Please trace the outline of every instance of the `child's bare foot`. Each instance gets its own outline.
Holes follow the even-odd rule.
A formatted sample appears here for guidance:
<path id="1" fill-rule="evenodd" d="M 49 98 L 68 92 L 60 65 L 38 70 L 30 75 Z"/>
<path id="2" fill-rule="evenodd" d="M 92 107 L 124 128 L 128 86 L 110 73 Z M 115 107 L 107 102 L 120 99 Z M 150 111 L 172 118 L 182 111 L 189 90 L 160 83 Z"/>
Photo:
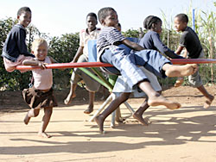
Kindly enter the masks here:
<path id="1" fill-rule="evenodd" d="M 173 110 L 177 109 L 181 107 L 181 104 L 177 102 L 173 102 L 168 100 L 161 95 L 159 94 L 157 94 L 157 95 L 150 98 L 149 97 L 148 104 L 150 106 L 156 106 L 163 105 L 167 107 L 169 109 Z"/>
<path id="2" fill-rule="evenodd" d="M 90 106 L 83 112 L 86 114 L 91 114 L 89 113 L 93 112 L 93 106 L 92 105 L 88 105 Z"/>
<path id="3" fill-rule="evenodd" d="M 31 118 L 31 117 L 28 116 L 28 113 L 27 113 L 24 119 L 24 123 L 27 125 L 29 122 Z"/>
<path id="4" fill-rule="evenodd" d="M 142 125 L 147 126 L 149 125 L 148 122 L 143 119 L 142 114 L 139 114 L 135 112 L 133 115 L 133 117 L 139 121 Z"/>
<path id="5" fill-rule="evenodd" d="M 172 65 L 168 68 L 166 68 L 165 72 L 166 76 L 171 77 L 179 77 L 188 76 L 194 74 L 198 69 L 198 68 L 197 64 L 187 64 L 185 65 L 180 66 L 176 65 Z M 168 65 L 163 65 L 166 66 Z"/>
<path id="6" fill-rule="evenodd" d="M 100 115 L 96 117 L 95 116 L 95 120 L 99 128 L 99 130 L 101 134 L 105 134 L 105 132 L 103 128 L 103 123 L 104 121 Z"/>
<path id="7" fill-rule="evenodd" d="M 205 102 L 203 108 L 207 109 L 208 108 L 209 108 L 211 104 L 214 99 L 214 96 L 210 95 Z"/>
<path id="8" fill-rule="evenodd" d="M 127 119 L 121 117 L 115 120 L 117 121 L 115 122 L 122 123 Z"/>
<path id="9" fill-rule="evenodd" d="M 177 79 L 174 85 L 174 87 L 178 87 L 182 85 L 184 81 L 184 79 L 185 78 L 181 77 Z"/>
<path id="10" fill-rule="evenodd" d="M 76 97 L 76 94 L 70 95 L 70 93 L 64 101 L 64 104 L 67 105 L 69 105 L 71 103 L 72 99 Z"/>
<path id="11" fill-rule="evenodd" d="M 53 136 L 46 134 L 48 133 L 42 132 L 37 134 L 39 135 L 37 136 L 44 138 L 51 138 Z"/>

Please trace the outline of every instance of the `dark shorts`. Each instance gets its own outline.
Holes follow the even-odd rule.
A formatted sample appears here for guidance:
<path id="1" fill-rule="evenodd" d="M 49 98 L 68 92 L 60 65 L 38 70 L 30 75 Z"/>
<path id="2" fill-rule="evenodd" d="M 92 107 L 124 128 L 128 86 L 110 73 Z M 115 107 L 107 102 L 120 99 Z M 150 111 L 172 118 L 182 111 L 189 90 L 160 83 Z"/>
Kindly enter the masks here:
<path id="1" fill-rule="evenodd" d="M 52 87 L 49 91 L 45 92 L 44 92 L 40 90 L 38 90 L 33 87 L 27 89 L 24 89 L 22 92 L 23 97 L 25 102 L 32 108 L 37 108 L 35 109 L 41 108 L 54 107 L 58 106 L 57 103 L 57 101 L 53 94 L 53 90 Z"/>

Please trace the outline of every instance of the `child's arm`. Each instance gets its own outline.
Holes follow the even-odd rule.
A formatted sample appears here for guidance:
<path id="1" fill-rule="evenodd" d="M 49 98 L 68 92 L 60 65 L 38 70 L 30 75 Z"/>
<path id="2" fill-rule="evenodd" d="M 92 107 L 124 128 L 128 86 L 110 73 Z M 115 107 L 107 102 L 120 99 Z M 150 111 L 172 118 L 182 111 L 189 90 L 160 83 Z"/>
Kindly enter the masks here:
<path id="1" fill-rule="evenodd" d="M 183 56 L 185 58 L 187 58 L 188 52 L 186 48 L 185 48 Z"/>
<path id="2" fill-rule="evenodd" d="M 183 46 L 179 46 L 175 52 L 176 54 L 180 55 L 182 50 L 185 48 Z"/>
<path id="3" fill-rule="evenodd" d="M 183 59 L 183 57 L 178 55 L 179 54 L 173 53 L 175 52 L 170 49 L 164 44 L 162 42 L 160 38 L 158 33 L 153 33 L 152 36 L 153 43 L 154 45 L 159 51 L 167 56 L 172 59 Z"/>
<path id="4" fill-rule="evenodd" d="M 25 42 L 26 42 L 26 37 L 25 39 L 26 31 L 22 29 L 21 28 L 20 32 L 16 33 L 18 34 L 17 39 L 18 39 L 17 42 L 17 46 L 19 50 L 19 52 L 20 54 L 25 56 L 29 56 L 33 58 L 35 57 L 33 54 L 29 53 Z"/>
<path id="5" fill-rule="evenodd" d="M 122 42 L 122 43 L 130 48 L 134 49 L 132 50 L 140 51 L 146 49 L 144 48 L 138 44 L 127 39 L 124 39 Z"/>
<path id="6" fill-rule="evenodd" d="M 72 63 L 77 62 L 78 58 L 83 54 L 83 51 L 84 47 L 82 46 L 80 46 L 77 51 L 72 61 L 71 60 Z"/>
<path id="7" fill-rule="evenodd" d="M 24 65 L 31 66 L 38 66 L 42 69 L 45 69 L 47 67 L 45 65 L 47 64 L 43 63 L 42 63 L 39 61 L 33 59 L 31 60 L 25 60 L 21 63 Z"/>

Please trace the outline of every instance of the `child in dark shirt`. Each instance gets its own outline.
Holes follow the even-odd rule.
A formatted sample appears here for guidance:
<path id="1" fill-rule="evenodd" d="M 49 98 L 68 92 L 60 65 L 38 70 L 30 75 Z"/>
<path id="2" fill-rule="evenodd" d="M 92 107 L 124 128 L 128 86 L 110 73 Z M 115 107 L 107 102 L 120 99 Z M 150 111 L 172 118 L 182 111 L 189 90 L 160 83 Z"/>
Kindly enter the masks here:
<path id="1" fill-rule="evenodd" d="M 176 54 L 165 45 L 162 42 L 159 35 L 161 34 L 162 30 L 162 20 L 158 17 L 151 15 L 147 17 L 146 17 L 143 24 L 144 26 L 148 31 L 140 41 L 139 44 L 145 48 L 148 49 L 158 50 L 158 51 L 172 59 L 182 59 L 185 57 L 182 57 Z M 176 87 L 180 86 L 183 82 L 184 79 L 181 77 L 180 79 L 179 77 L 174 86 Z"/>
<path id="2" fill-rule="evenodd" d="M 181 38 L 180 36 L 180 41 L 178 49 L 176 51 L 177 54 L 180 54 L 185 47 L 186 51 L 185 52 L 187 56 L 188 54 L 187 58 L 197 59 L 199 58 L 203 58 L 204 56 L 203 50 L 201 44 L 197 35 L 191 28 L 187 26 L 188 22 L 188 16 L 185 14 L 178 14 L 177 16 L 176 14 L 174 21 L 175 27 L 179 33 L 180 30 L 182 33 Z M 201 78 L 198 71 L 197 72 L 193 74 L 188 77 L 188 80 L 192 86 L 196 87 L 206 98 L 207 99 L 204 104 L 204 108 L 209 108 L 211 104 L 214 99 L 214 96 L 213 96 L 207 92 L 207 91 L 203 85 Z"/>
<path id="3" fill-rule="evenodd" d="M 15 25 L 14 25 L 12 29 L 9 33 L 3 47 L 2 57 L 3 57 L 4 64 L 6 71 L 11 72 L 13 72 L 15 69 L 17 65 L 21 65 L 23 61 L 27 59 L 30 59 L 35 56 L 28 52 L 25 40 L 26 40 L 26 30 L 25 28 L 30 24 L 31 20 L 31 11 L 29 7 L 23 7 L 18 10 L 17 15 L 18 23 Z"/>
<path id="4" fill-rule="evenodd" d="M 145 19 L 143 23 L 144 28 L 148 30 L 148 31 L 140 41 L 139 44 L 145 48 L 145 49 L 149 49 L 156 50 L 164 54 L 170 58 L 174 59 L 174 58 L 178 59 L 182 59 L 184 58 L 174 53 L 174 51 L 170 50 L 167 46 L 163 44 L 160 38 L 160 35 L 162 31 L 162 21 L 159 17 L 151 15 L 146 18 Z"/>
<path id="5" fill-rule="evenodd" d="M 148 70 L 152 72 L 156 75 L 163 78 L 167 76 L 170 77 L 174 77 L 187 76 L 193 74 L 197 69 L 197 65 L 194 64 L 190 65 L 176 66 L 178 65 L 172 65 L 171 62 L 156 51 L 150 50 L 144 50 L 144 48 L 137 44 L 125 38 L 115 27 L 118 22 L 118 17 L 116 11 L 110 7 L 106 7 L 101 9 L 98 13 L 99 21 L 104 27 L 101 32 L 97 41 L 98 59 L 102 62 L 109 63 L 119 70 L 122 76 L 128 79 L 128 85 L 132 88 L 137 85 L 141 90 L 145 92 L 148 97 L 148 105 L 152 106 L 156 106 L 163 105 L 170 109 L 177 109 L 181 106 L 179 103 L 170 101 L 165 98 L 160 94 L 153 89 L 148 79 L 145 74 L 138 66 L 144 66 Z M 97 123 L 101 132 L 103 132 L 103 123 L 106 117 L 116 109 L 107 111 L 104 112 L 95 119 Z M 120 44 L 123 44 L 139 52 L 135 52 L 130 54 L 126 52 L 123 48 L 119 47 Z"/>

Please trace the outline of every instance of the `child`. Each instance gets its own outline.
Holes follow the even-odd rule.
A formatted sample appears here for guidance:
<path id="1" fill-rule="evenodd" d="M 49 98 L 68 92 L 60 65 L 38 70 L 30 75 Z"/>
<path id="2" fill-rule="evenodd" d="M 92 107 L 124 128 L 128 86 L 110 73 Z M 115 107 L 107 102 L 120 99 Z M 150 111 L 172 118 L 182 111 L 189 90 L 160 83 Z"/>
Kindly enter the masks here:
<path id="1" fill-rule="evenodd" d="M 148 31 L 141 40 L 139 44 L 145 48 L 148 49 L 152 49 L 157 50 L 169 57 L 169 58 L 174 59 L 182 59 L 185 57 L 182 57 L 176 54 L 161 42 L 159 34 L 160 36 L 162 29 L 162 20 L 158 17 L 151 15 L 144 20 L 143 26 L 148 30 Z M 176 87 L 180 86 L 183 82 L 183 78 L 178 78 L 174 86 Z"/>
<path id="2" fill-rule="evenodd" d="M 159 17 L 151 15 L 144 20 L 143 25 L 148 31 L 141 39 L 139 43 L 139 45 L 145 48 L 145 49 L 149 49 L 156 50 L 164 54 L 170 58 L 171 59 L 184 59 L 184 58 L 176 54 L 166 46 L 163 44 L 161 40 L 159 35 L 161 34 L 162 30 L 162 21 Z M 144 120 L 142 116 L 144 112 L 149 106 L 147 103 L 147 99 L 133 115 L 133 117 L 137 119 L 139 121 L 144 125 Z M 152 80 L 154 80 L 154 84 L 151 86 L 155 89 L 160 90 L 158 91 L 160 94 L 162 89 L 161 89 L 158 82 L 157 77 L 156 77 L 150 72 L 149 71 L 148 77 L 152 84 Z"/>
<path id="3" fill-rule="evenodd" d="M 42 68 L 40 69 L 33 69 L 32 71 L 34 80 L 34 84 L 32 88 L 24 89 L 23 92 L 23 97 L 26 102 L 31 108 L 28 112 L 25 117 L 24 122 L 27 126 L 31 117 L 37 117 L 39 113 L 41 108 L 44 108 L 44 115 L 42 119 L 42 124 L 38 133 L 39 136 L 47 138 L 48 138 L 52 137 L 45 132 L 45 131 L 50 120 L 54 106 L 57 106 L 57 102 L 53 94 L 53 90 L 52 87 L 53 81 L 52 70 L 50 69 L 46 69 L 45 65 L 50 64 L 55 62 L 55 60 L 48 56 L 47 55 L 48 51 L 48 47 L 47 42 L 43 39 L 35 39 L 33 43 L 32 48 L 32 52 L 35 56 L 35 58 L 31 60 L 27 60 L 23 61 L 23 65 L 39 66 Z"/>
<path id="4" fill-rule="evenodd" d="M 25 44 L 26 36 L 26 30 L 25 28 L 30 24 L 31 20 L 31 12 L 30 8 L 26 7 L 23 7 L 18 10 L 17 15 L 18 23 L 15 25 L 13 27 L 9 33 L 3 47 L 2 57 L 3 57 L 4 64 L 6 71 L 11 72 L 13 72 L 14 71 L 16 66 L 22 64 L 22 62 L 26 59 L 30 59 L 35 56 L 31 54 L 30 54 L 27 49 L 26 42 Z"/>
<path id="5" fill-rule="evenodd" d="M 159 36 L 162 30 L 161 25 L 162 27 L 162 23 L 161 19 L 155 16 L 150 15 L 145 19 L 143 24 L 144 26 L 144 28 L 148 29 L 148 31 L 140 41 L 139 44 L 143 47 L 147 49 L 152 49 L 157 50 L 171 58 L 184 58 L 178 55 L 177 55 L 162 43 Z M 147 104 L 147 100 L 149 99 L 146 99 L 133 115 L 133 117 L 139 121 L 142 125 L 148 125 L 148 122 L 143 119 L 143 117 L 142 117 L 144 112 L 150 106 Z M 151 85 L 154 89 L 156 91 L 160 94 L 162 89 L 158 81 L 156 76 L 150 72 L 144 69 L 143 69 L 149 80 L 151 80 Z M 121 104 L 126 101 L 129 97 L 131 93 L 127 92 L 128 93 L 123 93 L 112 102 L 107 109 L 112 109 L 112 106 L 116 106 Z"/>
<path id="6" fill-rule="evenodd" d="M 106 112 L 116 109 L 116 106 L 120 106 L 123 103 L 130 97 L 130 95 L 133 91 L 137 91 L 137 89 L 135 90 L 130 89 L 126 82 L 127 80 L 124 78 L 120 76 L 119 76 L 113 89 L 113 92 L 116 92 L 121 93 L 119 97 L 115 98 L 110 104 L 103 114 L 110 114 Z M 146 99 L 137 110 L 133 115 L 133 117 L 139 121 L 142 125 L 147 126 L 148 124 L 148 122 L 144 120 L 142 116 L 145 110 L 149 107 L 147 103 L 147 99 Z M 145 73 L 148 79 L 152 81 L 150 83 L 156 92 L 161 93 L 162 88 L 157 80 L 157 77 L 153 74 L 147 70 L 143 67 L 140 67 Z M 115 28 L 121 32 L 121 26 L 119 22 L 115 27 Z"/>
<path id="7" fill-rule="evenodd" d="M 139 44 L 145 48 L 146 49 L 148 49 L 157 50 L 163 54 L 164 54 L 170 58 L 175 59 L 173 58 L 182 59 L 184 58 L 174 53 L 174 51 L 170 50 L 167 46 L 163 44 L 160 38 L 160 35 L 162 31 L 162 21 L 159 17 L 151 15 L 144 20 L 143 25 L 148 31 L 140 41 Z"/>
<path id="8" fill-rule="evenodd" d="M 64 102 L 67 106 L 70 102 L 71 104 L 72 99 L 76 97 L 75 91 L 77 86 L 77 82 L 78 82 L 82 79 L 83 79 L 89 92 L 89 104 L 88 108 L 84 111 L 84 113 L 89 114 L 93 111 L 94 102 L 95 92 L 99 90 L 100 86 L 100 84 L 90 77 L 80 70 L 76 68 L 73 72 L 71 78 L 71 84 L 70 91 Z M 88 50 L 87 46 L 88 40 L 95 39 L 98 37 L 100 30 L 99 28 L 96 28 L 97 22 L 97 17 L 95 13 L 89 13 L 86 18 L 86 21 L 88 28 L 80 32 L 80 45 L 75 56 L 74 57 L 72 62 L 88 62 Z"/>
<path id="9" fill-rule="evenodd" d="M 177 54 L 180 54 L 183 49 L 185 48 L 187 53 L 188 53 L 188 58 L 196 59 L 197 58 L 203 58 L 204 56 L 203 50 L 201 44 L 197 35 L 191 28 L 187 26 L 188 22 L 188 16 L 185 14 L 178 14 L 177 16 L 176 14 L 174 21 L 175 27 L 179 33 L 180 30 L 182 33 L 182 34 L 180 38 L 180 42 L 179 46 L 176 51 Z M 204 108 L 209 108 L 213 100 L 214 100 L 214 96 L 213 96 L 207 92 L 207 91 L 203 85 L 201 78 L 198 71 L 192 75 L 191 74 L 188 78 L 189 82 L 201 92 L 206 98 L 207 99 L 204 104 Z"/>
<path id="10" fill-rule="evenodd" d="M 170 77 L 187 76 L 193 74 L 197 69 L 197 64 L 189 65 L 185 65 L 181 66 L 171 65 L 171 62 L 156 51 L 150 50 L 144 50 L 144 48 L 137 44 L 126 39 L 115 27 L 118 22 L 118 17 L 116 11 L 110 7 L 106 7 L 99 10 L 98 15 L 100 23 L 104 26 L 99 36 L 97 43 L 98 57 L 99 61 L 112 64 L 116 68 L 118 69 L 123 77 L 127 78 L 128 84 L 131 88 L 138 86 L 141 90 L 145 92 L 148 97 L 148 105 L 153 106 L 163 105 L 170 109 L 177 109 L 181 106 L 179 103 L 170 101 L 165 98 L 153 89 L 148 79 L 145 74 L 138 66 L 144 66 L 148 70 L 152 72 L 156 75 L 165 78 L 166 76 Z M 97 123 L 101 132 L 103 132 L 103 123 L 105 119 L 109 114 L 104 115 L 103 113 L 97 117 L 96 120 Z M 123 48 L 118 47 L 121 43 L 139 52 L 137 52 L 130 54 L 125 52 Z"/>

